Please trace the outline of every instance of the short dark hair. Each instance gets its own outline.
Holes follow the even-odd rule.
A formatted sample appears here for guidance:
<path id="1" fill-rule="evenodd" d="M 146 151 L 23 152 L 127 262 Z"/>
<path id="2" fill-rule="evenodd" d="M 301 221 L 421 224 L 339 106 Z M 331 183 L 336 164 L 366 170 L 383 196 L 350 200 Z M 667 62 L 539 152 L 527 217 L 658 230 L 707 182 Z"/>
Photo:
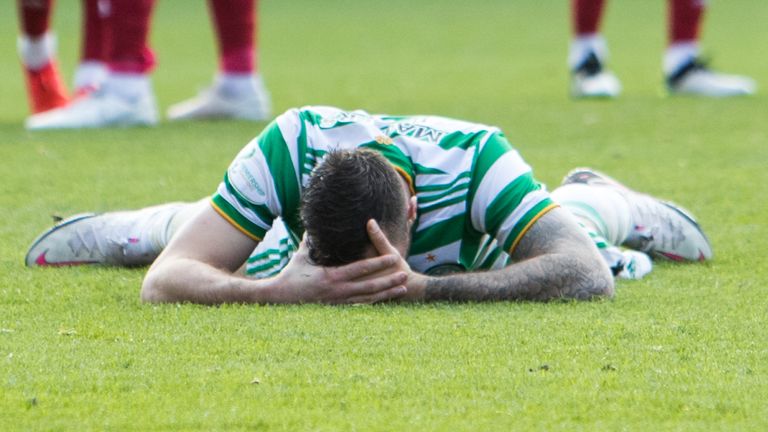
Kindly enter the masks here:
<path id="1" fill-rule="evenodd" d="M 385 158 L 373 150 L 331 150 L 315 168 L 302 197 L 301 218 L 307 236 L 306 240 L 310 259 L 316 264 L 326 266 L 337 266 L 353 262 L 363 257 L 367 247 L 371 246 L 366 228 L 367 220 L 375 219 L 392 242 L 402 242 L 407 234 L 407 207 L 404 189 L 399 175 Z"/>

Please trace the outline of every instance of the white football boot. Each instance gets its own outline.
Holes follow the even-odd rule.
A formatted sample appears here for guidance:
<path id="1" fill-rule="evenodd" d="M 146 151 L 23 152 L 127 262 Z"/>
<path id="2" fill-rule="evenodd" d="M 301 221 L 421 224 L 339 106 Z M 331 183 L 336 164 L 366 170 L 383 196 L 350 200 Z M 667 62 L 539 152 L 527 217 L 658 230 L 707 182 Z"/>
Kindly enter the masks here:
<path id="1" fill-rule="evenodd" d="M 74 77 L 74 81 L 75 97 L 81 97 L 91 93 L 99 89 L 109 76 L 108 68 L 104 62 L 88 60 L 82 62 L 77 66 Z"/>
<path id="2" fill-rule="evenodd" d="M 110 228 L 109 220 L 100 215 L 89 213 L 75 215 L 63 220 L 37 238 L 30 247 L 25 259 L 26 266 L 69 266 L 91 264 L 108 264 L 123 265 L 123 245 L 136 240 L 106 233 Z"/>
<path id="3" fill-rule="evenodd" d="M 621 92 L 621 84 L 617 77 L 611 72 L 606 70 L 601 62 L 595 53 L 590 53 L 583 62 L 572 71 L 570 91 L 573 98 L 614 98 L 619 96 Z"/>
<path id="4" fill-rule="evenodd" d="M 703 261 L 711 259 L 713 255 L 711 245 L 695 219 L 684 209 L 672 203 L 661 201 L 648 195 L 635 192 L 617 181 L 599 172 L 586 168 L 577 168 L 569 173 L 563 180 L 562 184 L 580 183 L 598 187 L 609 187 L 619 192 L 625 198 L 630 210 L 633 228 L 622 244 L 628 248 L 649 254 L 653 257 L 668 259 L 674 261 Z"/>
<path id="5" fill-rule="evenodd" d="M 74 100 L 66 106 L 27 117 L 25 125 L 28 130 L 69 129 L 117 127 L 140 126 L 149 126 L 157 124 L 158 118 L 157 108 L 154 96 L 151 91 L 142 92 L 131 98 L 126 98 L 111 91 L 105 86 Z"/>
<path id="6" fill-rule="evenodd" d="M 756 82 L 748 77 L 718 73 L 709 69 L 706 64 L 695 57 L 666 78 L 666 84 L 670 94 L 715 97 L 747 96 L 756 93 Z"/>
<path id="7" fill-rule="evenodd" d="M 260 76 L 255 76 L 250 81 L 251 85 L 245 87 L 243 91 L 234 92 L 225 90 L 218 82 L 202 91 L 195 97 L 171 106 L 168 110 L 167 115 L 169 120 L 226 119 L 237 119 L 257 121 L 268 120 L 271 116 L 271 97 Z"/>
<path id="8" fill-rule="evenodd" d="M 26 266 L 67 266 L 93 264 L 103 264 L 119 266 L 137 266 L 151 264 L 167 243 L 179 225 L 200 207 L 199 203 L 192 204 L 170 203 L 133 211 L 110 212 L 102 214 L 86 213 L 73 216 L 61 221 L 38 237 L 31 245 L 25 259 Z"/>

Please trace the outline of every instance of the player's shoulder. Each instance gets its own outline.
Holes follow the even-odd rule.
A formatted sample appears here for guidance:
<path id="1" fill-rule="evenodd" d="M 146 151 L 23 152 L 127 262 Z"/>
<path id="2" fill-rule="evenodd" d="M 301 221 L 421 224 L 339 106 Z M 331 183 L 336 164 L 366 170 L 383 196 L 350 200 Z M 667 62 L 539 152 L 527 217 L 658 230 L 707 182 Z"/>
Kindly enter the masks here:
<path id="1" fill-rule="evenodd" d="M 277 118 L 297 122 L 302 122 L 322 128 L 332 127 L 340 123 L 365 122 L 371 122 L 373 117 L 365 111 L 360 109 L 350 110 L 332 106 L 320 105 L 308 105 L 289 109 Z"/>
<path id="2" fill-rule="evenodd" d="M 491 131 L 499 131 L 497 127 L 475 121 L 450 117 L 441 115 L 414 115 L 405 117 L 404 116 L 403 121 L 421 125 L 427 125 L 434 128 L 446 131 L 454 132 L 458 132 L 466 134 L 473 134 L 478 132 Z"/>

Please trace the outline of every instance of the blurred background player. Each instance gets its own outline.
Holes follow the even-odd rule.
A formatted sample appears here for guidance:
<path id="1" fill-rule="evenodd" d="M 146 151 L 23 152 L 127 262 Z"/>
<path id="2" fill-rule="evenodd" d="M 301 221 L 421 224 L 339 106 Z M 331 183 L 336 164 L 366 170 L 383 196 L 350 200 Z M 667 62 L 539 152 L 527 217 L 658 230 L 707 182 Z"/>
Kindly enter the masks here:
<path id="1" fill-rule="evenodd" d="M 74 100 L 69 105 L 31 116 L 26 123 L 27 128 L 33 130 L 67 128 L 98 128 L 103 127 L 153 125 L 158 121 L 157 105 L 149 76 L 155 65 L 155 56 L 148 43 L 151 16 L 155 0 L 98 0 L 99 11 L 103 13 L 105 23 L 102 38 L 105 44 L 107 71 L 98 89 Z M 261 78 L 256 72 L 255 47 L 256 3 L 252 0 L 209 0 L 218 42 L 220 65 L 212 86 L 193 99 L 171 107 L 169 115 L 172 120 L 211 118 L 230 118 L 261 120 L 270 117 L 270 98 Z"/>
<path id="2" fill-rule="evenodd" d="M 66 105 L 69 101 L 68 92 L 59 73 L 56 55 L 56 40 L 50 28 L 50 21 L 54 0 L 19 0 L 17 3 L 21 32 L 18 38 L 18 49 L 23 68 L 31 113 L 38 113 Z M 104 23 L 99 8 L 99 0 L 82 0 L 83 18 L 83 30 L 81 60 L 76 70 L 74 83 L 76 95 L 90 91 L 102 81 L 106 72 L 103 33 Z"/>
<path id="3" fill-rule="evenodd" d="M 699 31 L 705 8 L 706 0 L 668 0 L 668 45 L 663 58 L 663 69 L 666 87 L 670 94 L 683 94 L 716 97 L 736 96 L 753 94 L 756 86 L 753 80 L 747 77 L 717 73 L 708 69 L 706 63 L 701 60 L 699 49 Z M 606 0 L 571 0 L 574 35 L 569 52 L 568 63 L 572 75 L 571 82 L 571 94 L 575 97 L 617 97 L 621 91 L 621 85 L 617 77 L 605 68 L 607 56 L 607 45 L 599 31 L 600 24 Z"/>
<path id="4" fill-rule="evenodd" d="M 258 71 L 257 14 L 257 0 L 209 0 L 208 3 L 217 39 L 219 62 L 218 71 L 211 86 L 192 99 L 171 106 L 167 112 L 169 120 L 201 119 L 212 118 L 230 118 L 252 120 L 268 120 L 271 116 L 271 103 L 270 96 Z"/>

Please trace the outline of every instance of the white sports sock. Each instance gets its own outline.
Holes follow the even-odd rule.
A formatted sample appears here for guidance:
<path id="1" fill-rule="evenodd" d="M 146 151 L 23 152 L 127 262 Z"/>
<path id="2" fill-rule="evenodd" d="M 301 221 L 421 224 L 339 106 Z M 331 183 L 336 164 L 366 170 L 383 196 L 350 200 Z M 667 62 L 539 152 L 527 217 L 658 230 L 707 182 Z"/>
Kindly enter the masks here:
<path id="1" fill-rule="evenodd" d="M 94 89 L 99 88 L 107 76 L 108 71 L 105 63 L 96 61 L 83 61 L 78 66 L 75 73 L 74 82 L 74 86 L 77 91 L 88 89 Z"/>
<path id="2" fill-rule="evenodd" d="M 663 60 L 663 70 L 665 75 L 668 76 L 678 71 L 682 66 L 698 56 L 699 54 L 699 47 L 698 42 L 692 41 L 688 42 L 673 43 L 666 49 Z"/>
<path id="3" fill-rule="evenodd" d="M 590 53 L 595 53 L 599 60 L 604 61 L 608 58 L 608 50 L 606 40 L 598 33 L 579 35 L 571 41 L 568 59 L 568 65 L 571 71 L 575 69 L 582 64 Z"/>
<path id="4" fill-rule="evenodd" d="M 152 89 L 151 82 L 147 74 L 129 73 L 120 73 L 110 72 L 104 81 L 103 86 L 104 91 L 117 96 L 128 101 L 134 101 L 148 96 L 152 94 Z"/>
<path id="5" fill-rule="evenodd" d="M 109 235 L 122 245 L 123 261 L 127 265 L 146 264 L 151 263 L 167 245 L 180 226 L 198 212 L 202 205 L 206 205 L 207 199 L 192 203 L 170 203 L 145 208 L 139 210 L 110 213 L 103 215 L 111 218 L 110 226 L 114 227 L 114 233 Z"/>
<path id="6" fill-rule="evenodd" d="M 617 247 L 622 244 L 633 229 L 630 209 L 625 198 L 618 191 L 610 187 L 571 183 L 556 188 L 551 194 L 552 198 L 573 215 L 594 242 L 603 258 L 611 269 L 618 272 L 617 277 L 627 279 L 640 279 L 652 270 L 652 264 L 650 259 L 645 253 Z"/>
<path id="7" fill-rule="evenodd" d="M 551 195 L 554 200 L 576 217 L 577 220 L 589 230 L 593 230 L 606 241 L 613 245 L 621 245 L 633 229 L 630 209 L 624 197 L 613 188 L 575 183 L 571 183 L 556 188 Z"/>
<path id="8" fill-rule="evenodd" d="M 157 244 L 164 248 L 175 234 L 176 234 L 183 225 L 198 213 L 205 207 L 210 206 L 210 198 L 205 198 L 195 202 L 181 205 L 174 209 L 170 219 L 162 236 L 157 239 Z"/>
<path id="9" fill-rule="evenodd" d="M 24 35 L 19 36 L 17 42 L 17 48 L 23 64 L 28 68 L 32 70 L 39 70 L 48 64 L 55 55 L 56 51 L 56 39 L 54 35 L 49 32 L 47 32 L 41 36 L 34 39 Z"/>
<path id="10" fill-rule="evenodd" d="M 646 275 L 652 271 L 653 265 L 651 258 L 646 254 L 642 252 L 629 249 L 626 249 L 621 252 L 623 257 L 621 262 L 622 268 L 617 276 L 624 279 L 632 279 L 636 280 L 641 279 Z"/>
<path id="11" fill-rule="evenodd" d="M 260 74 L 241 73 L 232 73 L 218 72 L 214 79 L 214 84 L 220 94 L 226 97 L 233 98 L 237 98 L 245 94 L 252 94 L 256 93 L 258 88 L 262 87 L 263 83 Z"/>

